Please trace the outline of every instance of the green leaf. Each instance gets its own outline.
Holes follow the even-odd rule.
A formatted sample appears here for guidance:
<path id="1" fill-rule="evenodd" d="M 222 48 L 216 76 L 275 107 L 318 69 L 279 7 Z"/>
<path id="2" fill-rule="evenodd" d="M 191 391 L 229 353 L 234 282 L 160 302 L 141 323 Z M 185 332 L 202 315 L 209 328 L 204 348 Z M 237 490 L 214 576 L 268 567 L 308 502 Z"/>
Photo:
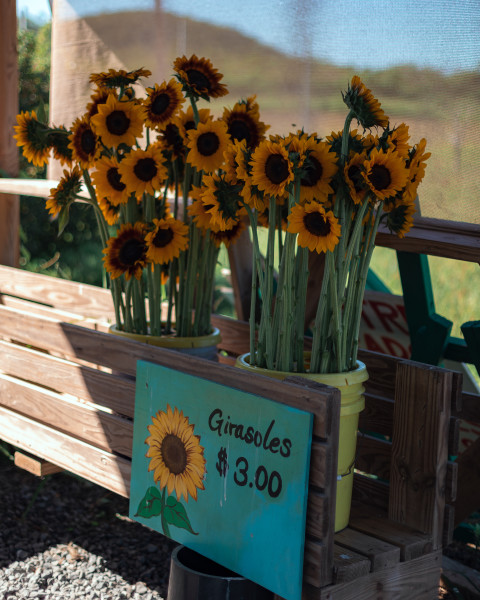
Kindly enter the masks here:
<path id="1" fill-rule="evenodd" d="M 60 237 L 61 236 L 69 221 L 69 214 L 70 204 L 66 204 L 68 205 L 63 206 L 59 214 L 58 223 L 58 237 Z"/>
<path id="2" fill-rule="evenodd" d="M 164 515 L 166 521 L 171 524 L 177 527 L 185 529 L 194 535 L 198 535 L 198 533 L 194 532 L 192 528 L 185 509 L 183 505 L 179 502 L 178 502 L 174 496 L 170 496 L 167 500 Z"/>
<path id="3" fill-rule="evenodd" d="M 162 504 L 160 491 L 156 488 L 152 486 L 147 491 L 144 497 L 141 501 L 138 507 L 137 512 L 134 516 L 140 516 L 145 518 L 149 518 L 160 515 L 162 512 Z"/>

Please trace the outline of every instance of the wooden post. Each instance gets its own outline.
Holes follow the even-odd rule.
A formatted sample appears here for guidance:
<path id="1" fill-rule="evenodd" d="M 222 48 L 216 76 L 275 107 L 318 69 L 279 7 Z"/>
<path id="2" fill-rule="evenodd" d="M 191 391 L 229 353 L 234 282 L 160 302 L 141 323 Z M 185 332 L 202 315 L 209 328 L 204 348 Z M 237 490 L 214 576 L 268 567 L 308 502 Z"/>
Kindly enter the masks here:
<path id="1" fill-rule="evenodd" d="M 16 5 L 16 0 L 1 0 L 0 5 L 0 88 L 2 92 L 0 96 L 0 166 L 1 174 L 13 177 L 17 176 L 19 163 L 17 146 L 13 138 L 14 132 L 13 127 L 16 123 L 16 116 L 18 112 L 18 69 L 16 32 L 17 34 Z M 18 195 L 0 194 L 0 264 L 11 266 L 18 266 L 19 254 L 19 228 L 20 220 L 19 199 Z"/>

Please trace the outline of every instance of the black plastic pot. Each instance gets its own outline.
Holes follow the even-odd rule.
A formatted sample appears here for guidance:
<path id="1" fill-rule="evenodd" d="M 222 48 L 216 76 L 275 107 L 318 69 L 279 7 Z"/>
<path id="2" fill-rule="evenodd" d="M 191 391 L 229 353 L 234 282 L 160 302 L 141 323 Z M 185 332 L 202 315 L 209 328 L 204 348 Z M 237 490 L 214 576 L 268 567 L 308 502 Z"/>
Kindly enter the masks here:
<path id="1" fill-rule="evenodd" d="M 173 552 L 171 557 L 169 582 L 167 600 L 273 600 L 273 593 L 258 585 L 244 578 L 201 555 L 183 546 L 178 546 Z"/>

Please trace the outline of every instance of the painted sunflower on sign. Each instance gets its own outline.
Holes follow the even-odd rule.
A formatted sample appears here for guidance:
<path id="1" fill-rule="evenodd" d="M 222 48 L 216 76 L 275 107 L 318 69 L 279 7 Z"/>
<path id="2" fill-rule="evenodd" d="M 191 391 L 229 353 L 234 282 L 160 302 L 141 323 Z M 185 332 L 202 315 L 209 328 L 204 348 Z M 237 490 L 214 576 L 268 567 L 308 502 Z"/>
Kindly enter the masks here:
<path id="1" fill-rule="evenodd" d="M 188 227 L 183 222 L 171 217 L 164 219 L 153 219 L 153 230 L 145 235 L 145 241 L 147 245 L 146 257 L 150 262 L 158 264 L 163 264 L 171 262 L 174 258 L 178 258 L 181 252 L 186 250 L 189 244 Z"/>
<path id="2" fill-rule="evenodd" d="M 145 227 L 143 223 L 136 223 L 133 225 L 128 223 L 121 226 L 116 236 L 109 239 L 106 248 L 102 251 L 105 255 L 103 259 L 105 268 L 113 280 L 124 274 L 127 281 L 132 277 L 138 280 L 141 278 L 143 270 L 147 264 L 145 234 Z"/>
<path id="3" fill-rule="evenodd" d="M 184 414 L 175 407 L 173 412 L 169 404 L 166 411 L 158 411 L 152 419 L 152 424 L 148 426 L 149 435 L 144 442 L 149 446 L 146 455 L 150 460 L 148 470 L 153 472 L 154 481 L 159 484 L 161 490 L 166 488 L 169 496 L 174 492 L 178 501 L 182 496 L 187 503 L 190 496 L 196 502 L 198 491 L 204 489 L 205 464 L 204 449 L 200 444 L 200 436 L 194 435 L 194 426 Z"/>

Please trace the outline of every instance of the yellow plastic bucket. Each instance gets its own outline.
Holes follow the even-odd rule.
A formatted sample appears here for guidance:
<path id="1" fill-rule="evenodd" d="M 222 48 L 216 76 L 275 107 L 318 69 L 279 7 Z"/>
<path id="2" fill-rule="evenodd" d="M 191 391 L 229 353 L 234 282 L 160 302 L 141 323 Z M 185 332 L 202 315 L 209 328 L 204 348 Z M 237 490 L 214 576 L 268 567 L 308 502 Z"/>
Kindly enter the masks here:
<path id="1" fill-rule="evenodd" d="M 174 335 L 168 335 L 156 336 L 148 334 L 140 334 L 127 332 L 117 329 L 116 325 L 111 325 L 109 329 L 110 333 L 123 337 L 148 344 L 169 349 L 174 350 L 212 360 L 217 360 L 217 346 L 221 340 L 220 332 L 218 328 L 213 328 L 211 333 L 207 335 L 195 337 L 178 337 Z"/>
<path id="2" fill-rule="evenodd" d="M 359 414 L 365 408 L 364 393 L 365 389 L 363 384 L 368 378 L 368 373 L 364 363 L 357 361 L 357 369 L 349 372 L 341 373 L 318 374 L 314 373 L 292 373 L 263 369 L 249 364 L 249 354 L 238 356 L 236 365 L 241 368 L 282 380 L 291 375 L 302 377 L 337 388 L 341 391 L 341 400 L 339 438 L 335 524 L 335 531 L 337 532 L 345 528 L 348 524 L 350 512 L 353 484 L 353 478 Z"/>

